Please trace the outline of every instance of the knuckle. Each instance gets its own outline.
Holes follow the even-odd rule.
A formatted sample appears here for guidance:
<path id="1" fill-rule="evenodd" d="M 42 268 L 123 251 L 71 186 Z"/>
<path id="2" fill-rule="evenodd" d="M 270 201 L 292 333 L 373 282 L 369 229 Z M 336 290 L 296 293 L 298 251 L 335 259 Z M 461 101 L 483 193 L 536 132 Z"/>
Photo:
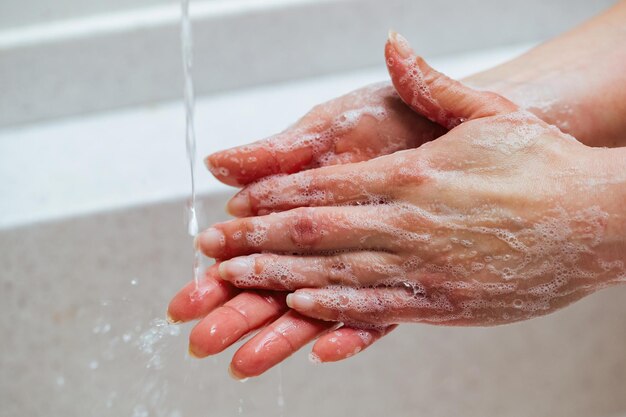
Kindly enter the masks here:
<path id="1" fill-rule="evenodd" d="M 358 284 L 358 279 L 354 274 L 349 260 L 343 255 L 338 255 L 338 256 L 330 258 L 326 261 L 325 270 L 325 274 L 329 285 L 341 284 L 345 283 Z"/>
<path id="2" fill-rule="evenodd" d="M 242 220 L 242 224 L 241 229 L 242 235 L 245 239 L 245 245 L 249 247 L 258 247 L 262 245 L 267 239 L 267 235 L 269 226 L 262 220 L 257 218 L 250 218 L 248 219 Z"/>
<path id="3" fill-rule="evenodd" d="M 421 185 L 428 180 L 429 180 L 432 169 L 427 158 L 421 152 L 411 151 L 410 154 L 398 158 L 393 174 L 399 185 L 412 185 L 410 186 Z"/>
<path id="4" fill-rule="evenodd" d="M 260 255 L 262 254 L 254 254 L 250 256 L 252 267 L 252 271 L 255 277 L 261 276 L 264 272 L 266 268 L 266 265 L 270 265 L 274 264 L 274 261 L 277 260 L 277 256 L 272 254 Z"/>
<path id="5" fill-rule="evenodd" d="M 248 186 L 246 195 L 248 199 L 252 212 L 256 213 L 265 208 L 272 206 L 273 195 L 272 191 L 276 189 L 278 185 L 276 179 L 277 178 L 270 177 L 261 180 L 258 182 Z"/>
<path id="6" fill-rule="evenodd" d="M 303 207 L 292 210 L 291 213 L 289 232 L 289 236 L 292 243 L 298 247 L 309 248 L 314 246 L 321 240 L 322 228 L 320 220 L 313 209 Z"/>
<path id="7" fill-rule="evenodd" d="M 325 203 L 331 203 L 334 201 L 333 196 L 331 191 L 332 185 L 327 179 L 322 181 L 320 174 L 316 174 L 311 172 L 301 176 L 300 181 L 297 187 L 300 198 L 300 203 L 313 206 L 317 205 L 321 205 Z"/>

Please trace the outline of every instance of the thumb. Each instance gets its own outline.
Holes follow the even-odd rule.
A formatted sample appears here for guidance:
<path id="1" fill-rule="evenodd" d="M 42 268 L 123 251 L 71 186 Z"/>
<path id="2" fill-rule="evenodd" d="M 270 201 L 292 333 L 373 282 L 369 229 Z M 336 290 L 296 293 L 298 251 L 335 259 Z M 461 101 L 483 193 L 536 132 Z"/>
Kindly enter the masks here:
<path id="1" fill-rule="evenodd" d="M 403 101 L 415 111 L 450 130 L 465 120 L 468 120 L 516 111 L 518 106 L 494 92 L 477 91 L 462 84 L 433 69 L 419 56 L 415 55 L 405 38 L 394 32 L 390 32 L 385 48 L 385 55 L 388 71 L 391 77 L 393 85 Z"/>

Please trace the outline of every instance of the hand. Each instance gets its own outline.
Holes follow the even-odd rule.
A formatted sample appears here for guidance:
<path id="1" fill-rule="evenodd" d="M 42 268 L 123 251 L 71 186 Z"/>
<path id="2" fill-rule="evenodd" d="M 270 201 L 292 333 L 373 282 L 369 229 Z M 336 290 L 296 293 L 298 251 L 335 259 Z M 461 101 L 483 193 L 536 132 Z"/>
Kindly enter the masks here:
<path id="1" fill-rule="evenodd" d="M 313 167 L 360 161 L 419 145 L 444 133 L 444 129 L 415 113 L 403 103 L 391 85 L 379 84 L 366 87 L 316 107 L 293 126 L 275 136 L 256 143 L 211 155 L 207 160 L 207 164 L 216 177 L 227 184 L 235 185 L 246 184 L 268 175 L 294 172 Z M 236 352 L 231 365 L 231 373 L 238 377 L 254 376 L 260 374 L 316 338 L 311 357 L 322 362 L 337 361 L 351 356 L 363 350 L 395 327 L 391 326 L 379 329 L 365 329 L 345 327 L 332 331 L 338 325 L 302 317 L 294 311 L 289 312 L 285 302 L 286 293 L 246 291 L 242 292 L 220 279 L 215 266 L 208 269 L 198 291 L 191 282 L 175 296 L 168 309 L 169 318 L 177 323 L 203 318 L 190 334 L 190 352 L 199 357 L 219 353 L 249 333 L 261 329 L 259 333 Z"/>
<path id="2" fill-rule="evenodd" d="M 316 167 L 363 161 L 400 150 L 416 147 L 445 133 L 443 128 L 412 111 L 401 99 L 389 83 L 378 83 L 357 90 L 317 106 L 285 131 L 266 139 L 247 145 L 216 153 L 206 158 L 206 164 L 215 177 L 226 184 L 237 186 L 245 185 L 265 177 L 277 174 L 289 174 Z"/>
<path id="3" fill-rule="evenodd" d="M 225 184 L 236 185 L 247 184 L 272 174 L 287 174 L 310 168 L 362 161 L 404 149 L 416 147 L 445 133 L 445 129 L 412 111 L 401 99 L 389 83 L 382 83 L 362 88 L 346 95 L 317 106 L 290 128 L 270 138 L 248 145 L 217 153 L 207 158 L 207 164 L 212 173 Z M 199 357 L 219 353 L 249 333 L 261 329 L 258 335 L 242 346 L 233 357 L 231 372 L 238 377 L 258 375 L 281 361 L 312 340 L 318 339 L 312 349 L 312 358 L 324 362 L 341 360 L 358 353 L 392 330 L 395 326 L 376 329 L 365 329 L 346 327 L 332 331 L 338 324 L 319 321 L 303 317 L 293 311 L 289 312 L 284 300 L 287 293 L 242 291 L 219 279 L 215 265 L 207 270 L 198 290 L 191 282 L 175 296 L 168 309 L 169 320 L 179 322 L 203 318 L 190 334 L 190 352 Z M 237 215 L 236 205 L 230 211 Z M 273 342 L 267 343 L 269 337 Z"/>
<path id="4" fill-rule="evenodd" d="M 356 101 L 348 98 L 362 96 L 367 89 L 375 95 L 391 97 L 382 100 L 383 103 L 398 103 L 399 101 L 394 91 L 387 86 L 381 85 L 358 91 L 352 94 L 318 107 L 292 128 L 268 140 L 268 142 L 277 142 L 276 151 L 272 151 L 261 142 L 253 145 L 219 153 L 208 158 L 209 165 L 217 176 L 228 184 L 245 184 L 273 173 L 287 173 L 317 166 L 358 161 L 408 147 L 417 146 L 424 140 L 428 140 L 428 133 L 418 137 L 413 135 L 420 130 L 413 128 L 406 129 L 401 126 L 410 127 L 413 122 L 426 126 L 425 133 L 430 125 L 421 117 L 406 111 L 401 107 L 399 112 L 390 111 L 387 119 L 378 121 L 379 123 L 372 125 L 362 122 L 368 120 L 367 116 L 357 123 L 350 134 L 343 134 L 339 140 L 328 140 L 328 134 L 320 134 L 316 131 L 305 131 L 321 142 L 333 144 L 335 150 L 330 152 L 320 151 L 325 148 L 307 141 L 298 142 L 288 133 L 315 114 L 319 110 L 323 110 L 319 114 L 333 116 L 324 110 L 333 108 L 345 111 L 353 115 L 358 109 L 350 106 Z M 586 143 L 603 144 L 602 135 L 592 135 L 589 129 L 576 124 L 578 119 L 573 115 L 564 118 L 561 108 L 568 109 L 570 98 L 553 107 L 553 113 L 540 114 L 541 117 L 571 131 L 573 126 L 577 136 L 579 132 Z M 523 63 L 528 61 L 534 69 L 536 65 L 531 57 L 524 56 L 505 68 L 496 68 L 494 72 L 495 78 L 486 73 L 480 74 L 483 79 L 486 75 L 487 83 L 483 80 L 473 82 L 517 98 L 518 93 L 509 91 L 506 82 L 503 89 L 499 84 L 500 79 L 508 79 L 517 72 L 516 67 L 529 67 Z M 343 344 L 343 330 L 328 338 L 347 349 L 336 349 L 330 344 L 317 343 L 314 347 L 314 353 L 321 346 L 328 346 L 326 353 L 331 355 L 320 355 L 321 360 L 335 360 L 340 359 L 359 349 L 358 342 L 354 344 L 350 342 L 353 334 L 349 333 L 347 339 L 348 343 Z M 395 122 L 400 129 L 395 134 L 402 138 L 408 138 L 403 146 L 401 140 L 397 146 L 387 146 L 386 142 L 392 137 L 383 135 L 387 131 L 393 131 Z M 220 294 L 214 301 L 214 307 L 207 308 L 197 316 L 187 318 L 199 318 L 231 297 Z M 184 303 L 176 302 L 181 296 L 185 298 L 185 289 L 172 302 L 173 306 L 177 304 L 184 309 Z M 270 359 L 265 370 L 278 361 L 278 355 Z M 565 47 L 557 41 L 551 42 L 557 49 Z M 376 107 L 376 104 L 365 100 L 366 107 Z M 434 131 L 432 138 L 439 136 L 444 130 Z M 170 313 L 175 320 L 176 314 L 171 305 Z M 531 95 L 541 102 L 541 96 L 534 93 Z M 263 362 L 262 353 L 258 355 L 258 364 Z M 333 118 L 337 122 L 341 121 L 340 113 Z M 605 142 L 610 146 L 611 140 L 609 134 Z M 212 291 L 205 291 L 204 296 L 210 296 Z M 533 85 L 537 82 L 527 80 L 528 85 Z M 353 147 L 356 151 L 343 152 Z M 548 57 L 553 56 L 548 47 Z M 547 62 L 544 55 L 540 62 Z M 542 91 L 553 91 L 549 88 Z M 194 291 L 189 290 L 186 296 Z M 234 294 L 238 293 L 231 287 Z M 549 101 L 554 99 L 549 95 Z M 355 351 L 350 349 L 355 345 Z M 332 352 L 338 353 L 333 357 Z M 329 131 L 322 129 L 322 133 Z M 381 142 L 376 142 L 377 137 Z"/>
<path id="5" fill-rule="evenodd" d="M 474 91 L 434 71 L 413 54 L 402 39 L 392 38 L 386 48 L 388 66 L 395 86 L 404 101 L 434 121 L 453 130 L 437 140 L 414 149 L 355 164 L 319 168 L 291 175 L 269 178 L 248 186 L 235 197 L 239 215 L 283 211 L 266 216 L 240 219 L 220 224 L 199 236 L 198 243 L 206 255 L 228 260 L 219 266 L 219 274 L 239 287 L 297 291 L 287 299 L 289 306 L 313 318 L 378 326 L 410 321 L 458 325 L 486 325 L 507 323 L 547 314 L 605 286 L 626 280 L 623 263 L 625 220 L 619 207 L 624 204 L 624 152 L 589 148 L 495 94 Z"/>
<path id="6" fill-rule="evenodd" d="M 572 134 L 590 146 L 615 146 L 623 142 L 623 126 L 619 103 L 624 103 L 624 89 L 615 88 L 623 78 L 623 49 L 618 47 L 623 41 L 623 31 L 619 32 L 626 10 L 626 3 L 622 2 L 609 11 L 568 34 L 557 38 L 508 63 L 473 77 L 471 82 L 485 89 L 498 92 L 519 102 L 544 120 Z M 442 134 L 443 130 L 407 110 L 389 86 L 380 85 L 361 90 L 318 107 L 292 128 L 264 142 L 216 154 L 208 159 L 209 165 L 218 178 L 229 184 L 243 185 L 272 174 L 297 172 L 301 170 L 334 164 L 363 161 L 369 158 L 392 153 L 397 150 L 413 148 Z M 328 339 L 347 348 L 335 350 L 330 343 L 326 353 L 337 352 L 337 355 L 320 355 L 320 360 L 336 360 L 346 356 L 354 345 L 357 351 L 360 347 L 349 341 L 343 346 L 342 332 Z M 381 103 L 387 114 L 385 119 L 377 120 L 375 115 L 361 117 L 353 127 L 346 130 L 341 118 L 344 112 L 348 120 L 370 108 L 380 109 Z M 580 66 L 584 62 L 591 63 L 602 62 L 608 65 Z M 320 342 L 313 347 L 315 352 L 319 347 L 327 345 Z M 270 361 L 267 368 L 277 361 L 276 355 Z M 334 125 L 340 127 L 338 136 L 334 130 Z M 304 133 L 304 140 L 299 140 L 299 133 Z M 222 303 L 228 298 L 216 298 Z M 258 357 L 259 363 L 263 361 L 261 353 Z M 594 81 L 581 83 L 580 79 Z"/>
<path id="7" fill-rule="evenodd" d="M 347 326 L 336 330 L 338 324 L 304 317 L 287 307 L 285 303 L 286 293 L 273 291 L 241 291 L 219 277 L 217 264 L 207 269 L 197 288 L 194 282 L 189 282 L 172 300 L 168 308 L 168 319 L 175 323 L 201 319 L 190 334 L 190 354 L 196 357 L 203 357 L 221 352 L 247 335 L 258 330 L 257 334 L 241 346 L 234 355 L 229 370 L 232 376 L 238 379 L 259 375 L 280 362 L 316 338 L 310 357 L 313 361 L 327 362 L 340 360 L 350 357 L 364 349 L 396 327 L 388 326 L 382 328 L 362 329 Z"/>

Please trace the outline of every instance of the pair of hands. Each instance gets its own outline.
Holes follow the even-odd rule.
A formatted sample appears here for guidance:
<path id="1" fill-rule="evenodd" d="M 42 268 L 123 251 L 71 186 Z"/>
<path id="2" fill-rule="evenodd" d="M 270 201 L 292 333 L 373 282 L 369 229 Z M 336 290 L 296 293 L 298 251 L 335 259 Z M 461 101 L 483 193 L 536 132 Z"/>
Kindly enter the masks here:
<path id="1" fill-rule="evenodd" d="M 198 288 L 191 282 L 174 297 L 167 311 L 172 321 L 201 320 L 190 333 L 190 352 L 199 358 L 220 352 L 253 331 L 259 331 L 235 353 L 229 370 L 237 378 L 259 375 L 313 340 L 312 359 L 325 362 L 341 360 L 358 353 L 403 322 L 421 322 L 450 325 L 493 325 L 523 320 L 554 311 L 616 280 L 621 265 L 605 253 L 612 253 L 610 204 L 594 194 L 594 185 L 604 177 L 597 170 L 597 153 L 495 93 L 475 91 L 433 70 L 412 52 L 404 39 L 392 33 L 384 50 L 393 86 L 375 84 L 316 107 L 292 127 L 274 137 L 249 145 L 211 155 L 207 160 L 212 173 L 224 183 L 244 187 L 227 205 L 236 219 L 213 226 L 196 237 L 196 246 L 218 262 L 207 270 Z"/>

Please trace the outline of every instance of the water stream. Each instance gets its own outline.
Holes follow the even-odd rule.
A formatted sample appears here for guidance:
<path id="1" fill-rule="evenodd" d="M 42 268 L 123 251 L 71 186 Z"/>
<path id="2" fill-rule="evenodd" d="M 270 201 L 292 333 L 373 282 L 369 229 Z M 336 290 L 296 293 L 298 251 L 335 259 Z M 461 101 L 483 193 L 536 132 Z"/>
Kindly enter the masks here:
<path id="1" fill-rule="evenodd" d="M 181 5 L 181 42 L 184 85 L 184 95 L 186 128 L 185 132 L 187 157 L 189 162 L 191 183 L 191 193 L 187 203 L 187 227 L 189 235 L 193 237 L 197 235 L 199 229 L 196 208 L 195 170 L 196 150 L 196 144 L 194 120 L 195 98 L 192 72 L 193 64 L 193 42 L 191 21 L 189 15 L 189 0 L 182 0 Z M 193 273 L 194 280 L 197 288 L 199 278 L 201 254 L 198 249 L 194 250 Z"/>

